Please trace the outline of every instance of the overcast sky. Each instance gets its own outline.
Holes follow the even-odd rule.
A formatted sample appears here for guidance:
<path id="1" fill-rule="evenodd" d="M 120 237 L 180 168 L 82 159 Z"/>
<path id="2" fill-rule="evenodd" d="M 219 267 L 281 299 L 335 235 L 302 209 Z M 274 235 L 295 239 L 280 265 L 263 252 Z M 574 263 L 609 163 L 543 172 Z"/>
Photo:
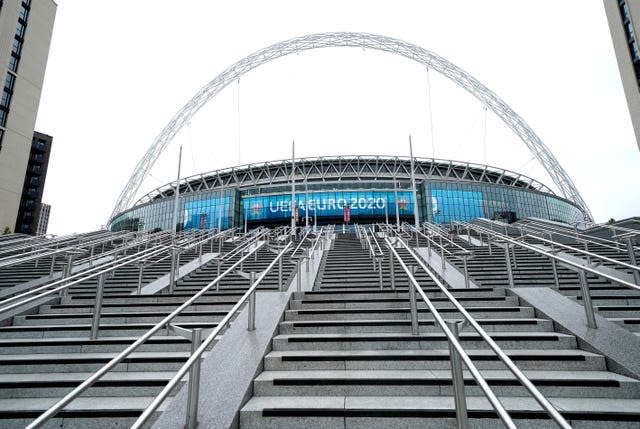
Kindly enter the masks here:
<path id="1" fill-rule="evenodd" d="M 58 234 L 88 231 L 106 223 L 120 193 L 141 157 L 171 118 L 202 87 L 230 65 L 267 45 L 298 36 L 319 32 L 346 31 L 374 33 L 401 39 L 437 53 L 473 75 L 510 105 L 529 124 L 568 172 L 598 222 L 640 214 L 640 155 L 634 137 L 601 0 L 549 1 L 325 1 L 321 2 L 277 1 L 232 2 L 147 0 L 58 0 L 58 9 L 36 129 L 55 137 L 43 201 L 52 205 L 49 233 Z M 408 136 L 412 135 L 415 155 L 478 162 L 518 171 L 556 189 L 548 175 L 518 138 L 491 112 L 485 115 L 481 103 L 447 79 L 417 63 L 393 54 L 355 48 L 335 48 L 309 51 L 275 60 L 248 73 L 213 98 L 173 140 L 140 190 L 139 196 L 175 179 L 179 143 L 184 147 L 182 170 L 187 175 L 235 165 L 290 157 L 291 140 L 295 139 L 298 156 L 367 154 L 408 155 Z"/>

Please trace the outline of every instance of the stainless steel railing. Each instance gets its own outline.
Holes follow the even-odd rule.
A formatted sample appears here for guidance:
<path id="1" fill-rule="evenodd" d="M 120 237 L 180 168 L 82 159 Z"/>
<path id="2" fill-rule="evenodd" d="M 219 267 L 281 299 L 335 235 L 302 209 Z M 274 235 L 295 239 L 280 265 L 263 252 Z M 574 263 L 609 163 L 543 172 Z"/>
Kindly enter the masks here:
<path id="1" fill-rule="evenodd" d="M 39 428 L 61 411 L 71 402 L 100 379 L 114 367 L 125 359 L 140 346 L 146 342 L 153 335 L 160 330 L 168 327 L 171 321 L 175 318 L 185 309 L 206 293 L 223 279 L 228 274 L 234 272 L 236 268 L 245 260 L 251 256 L 253 252 L 256 252 L 266 243 L 262 242 L 255 247 L 228 268 L 219 276 L 199 291 L 155 325 L 91 376 L 61 399 L 27 426 L 26 428 L 31 429 Z M 199 348 L 198 360 L 204 350 L 216 337 L 210 335 L 203 344 L 207 345 L 203 348 Z M 218 334 L 222 328 L 228 324 L 231 318 L 228 314 L 216 328 Z M 184 375 L 185 372 L 179 372 L 180 376 L 171 380 L 176 379 L 174 386 Z M 194 364 L 195 358 L 187 361 L 190 366 Z M 233 307 L 232 311 L 237 311 L 238 305 Z"/>
<path id="2" fill-rule="evenodd" d="M 188 393 L 185 428 L 192 429 L 196 427 L 197 422 L 199 391 L 199 364 L 203 353 L 212 344 L 216 337 L 240 310 L 244 304 L 248 301 L 248 322 L 247 331 L 255 331 L 256 293 L 256 289 L 267 275 L 292 247 L 291 241 L 280 252 L 269 265 L 256 279 L 256 273 L 252 272 L 250 278 L 250 287 L 240 299 L 205 339 L 193 350 L 189 359 L 177 372 L 158 395 L 151 402 L 131 427 L 133 429 L 142 427 L 187 373 L 189 371 Z M 196 336 L 193 341 L 199 342 Z"/>
<path id="3" fill-rule="evenodd" d="M 394 259 L 398 262 L 409 279 L 410 306 L 411 310 L 412 334 L 418 335 L 419 329 L 416 294 L 419 294 L 447 338 L 449 345 L 458 428 L 468 428 L 468 420 L 462 366 L 458 359 L 462 360 L 498 415 L 502 422 L 509 428 L 517 428 L 510 416 L 464 349 L 458 338 L 458 331 L 460 324 L 455 321 L 445 321 L 418 283 L 414 276 L 414 268 L 410 269 L 397 252 L 393 242 L 388 238 L 384 238 L 391 255 L 390 269 L 394 271 Z M 511 372 L 558 426 L 564 428 L 572 428 L 569 424 L 555 408 L 539 391 L 495 342 L 440 281 L 437 277 L 402 239 L 394 240 L 410 254 L 412 267 L 418 266 L 428 274 L 431 279 L 463 317 L 463 326 L 467 324 L 473 328 Z"/>
<path id="4" fill-rule="evenodd" d="M 557 271 L 555 268 L 555 263 L 559 263 L 578 273 L 580 281 L 583 305 L 585 309 L 587 325 L 591 328 L 597 328 L 594 310 L 590 295 L 587 273 L 606 279 L 616 284 L 640 291 L 640 286 L 603 272 L 556 255 L 552 252 L 546 251 L 520 240 L 513 239 L 509 237 L 478 226 L 462 222 L 454 222 L 466 228 L 492 236 L 494 241 L 504 242 L 505 256 L 509 278 L 510 286 L 514 287 L 514 280 L 511 265 L 510 248 L 513 249 L 518 246 L 544 256 L 552 260 L 552 265 L 554 268 L 554 276 L 557 284 Z"/>
<path id="5" fill-rule="evenodd" d="M 446 263 L 447 259 L 451 260 L 456 259 L 461 261 L 463 265 L 463 272 L 465 285 L 466 289 L 470 287 L 470 281 L 468 269 L 468 260 L 474 256 L 473 252 L 461 246 L 450 239 L 442 233 L 441 229 L 433 226 L 434 225 L 426 222 L 422 225 L 428 230 L 429 234 L 425 234 L 413 226 L 407 223 L 403 224 L 403 228 L 413 234 L 416 240 L 417 247 L 419 247 L 419 237 L 426 241 L 428 255 L 431 256 L 432 248 L 435 248 L 435 251 L 440 253 L 441 269 L 443 272 L 447 269 Z M 433 239 L 437 236 L 437 240 Z"/>

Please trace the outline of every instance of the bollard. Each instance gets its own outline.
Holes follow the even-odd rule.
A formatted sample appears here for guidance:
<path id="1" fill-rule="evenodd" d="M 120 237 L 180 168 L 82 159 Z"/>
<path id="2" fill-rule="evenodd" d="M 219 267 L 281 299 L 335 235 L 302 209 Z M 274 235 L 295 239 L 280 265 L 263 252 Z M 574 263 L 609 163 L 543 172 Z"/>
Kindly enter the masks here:
<path id="1" fill-rule="evenodd" d="M 198 403 L 199 399 L 200 369 L 201 359 L 198 359 L 189 370 L 189 378 L 187 406 L 185 429 L 195 429 L 197 425 Z M 195 328 L 192 330 L 191 347 L 191 355 L 193 355 L 202 342 L 201 337 L 201 328 Z"/>
<path id="2" fill-rule="evenodd" d="M 255 330 L 255 322 L 256 300 L 256 291 L 254 290 L 249 296 L 249 303 L 248 326 L 248 330 L 251 331 Z M 251 288 L 255 281 L 256 274 L 253 270 L 250 274 L 250 283 L 249 288 Z"/>
<path id="3" fill-rule="evenodd" d="M 453 390 L 456 413 L 456 429 L 468 429 L 469 425 L 467 410 L 465 390 L 464 387 L 463 368 L 460 356 L 450 340 L 448 343 L 449 348 Z M 457 341 L 459 337 L 459 329 L 458 322 L 454 320 L 447 320 L 446 323 L 454 337 Z"/>
<path id="4" fill-rule="evenodd" d="M 396 286 L 395 281 L 395 277 L 394 258 L 393 253 L 391 250 L 389 253 L 389 267 L 390 273 L 391 289 L 395 291 Z"/>
<path id="5" fill-rule="evenodd" d="M 505 258 L 508 277 L 510 287 L 514 287 L 514 278 L 512 269 L 511 265 L 510 256 L 509 243 L 505 242 Z"/>
<path id="6" fill-rule="evenodd" d="M 411 279 L 408 274 L 408 285 L 410 297 L 410 309 L 411 315 L 412 335 L 418 335 L 419 333 L 418 317 L 415 286 L 411 281 Z M 410 268 L 411 274 L 414 275 L 417 267 L 413 264 Z"/>
<path id="7" fill-rule="evenodd" d="M 94 340 L 98 338 L 98 334 L 101 315 L 101 310 L 103 298 L 104 283 L 105 279 L 105 273 L 99 275 L 94 306 L 94 311 L 93 315 L 90 335 L 90 339 Z"/>
<path id="8" fill-rule="evenodd" d="M 585 310 L 587 326 L 591 328 L 597 328 L 597 325 L 594 312 L 593 306 L 590 295 L 588 283 L 587 279 L 586 274 L 582 269 L 578 272 L 580 279 L 580 286 L 583 299 L 583 303 Z"/>

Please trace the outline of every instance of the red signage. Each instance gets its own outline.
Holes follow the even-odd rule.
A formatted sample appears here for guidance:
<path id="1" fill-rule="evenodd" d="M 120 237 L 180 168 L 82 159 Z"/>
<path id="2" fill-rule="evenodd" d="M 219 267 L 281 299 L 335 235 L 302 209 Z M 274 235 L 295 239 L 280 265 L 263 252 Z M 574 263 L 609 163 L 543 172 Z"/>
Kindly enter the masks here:
<path id="1" fill-rule="evenodd" d="M 343 208 L 343 218 L 344 222 L 350 222 L 350 207 L 345 205 Z"/>

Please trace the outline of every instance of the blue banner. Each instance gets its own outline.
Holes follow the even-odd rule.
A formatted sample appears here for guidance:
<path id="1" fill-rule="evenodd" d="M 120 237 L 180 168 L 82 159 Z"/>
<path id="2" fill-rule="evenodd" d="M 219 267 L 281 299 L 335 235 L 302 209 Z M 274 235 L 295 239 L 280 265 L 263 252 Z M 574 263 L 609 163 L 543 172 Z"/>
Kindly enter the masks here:
<path id="1" fill-rule="evenodd" d="M 296 204 L 300 218 L 306 217 L 308 212 L 308 217 L 343 217 L 343 211 L 345 207 L 349 207 L 351 219 L 356 221 L 359 216 L 372 216 L 384 218 L 386 215 L 395 217 L 395 196 L 393 191 L 389 192 L 365 191 L 357 192 L 347 191 L 343 192 L 314 192 L 295 194 Z M 274 220 L 285 220 L 291 218 L 291 194 L 279 194 L 266 196 L 253 196 L 243 198 L 243 208 L 249 221 Z M 398 191 L 398 213 L 403 216 L 413 215 L 412 192 Z"/>

